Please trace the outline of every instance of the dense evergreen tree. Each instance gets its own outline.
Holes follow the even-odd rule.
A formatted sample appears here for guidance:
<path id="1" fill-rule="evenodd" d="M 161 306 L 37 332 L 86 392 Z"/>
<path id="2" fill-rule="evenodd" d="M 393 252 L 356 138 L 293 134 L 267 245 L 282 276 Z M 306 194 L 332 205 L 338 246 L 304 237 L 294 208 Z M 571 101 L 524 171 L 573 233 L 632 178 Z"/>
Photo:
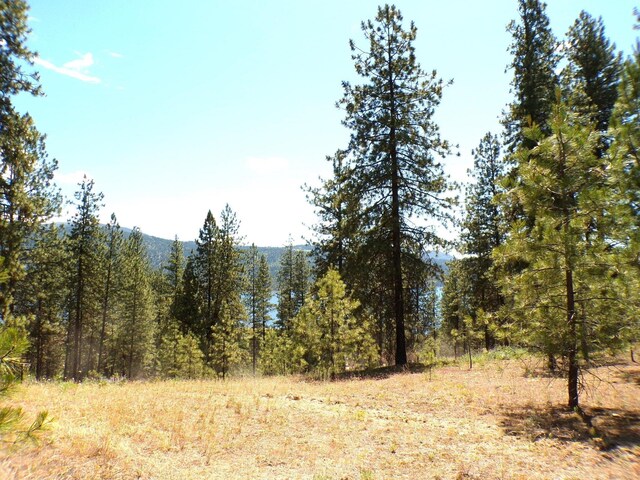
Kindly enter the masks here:
<path id="1" fill-rule="evenodd" d="M 244 297 L 246 311 L 248 315 L 249 326 L 251 330 L 251 344 L 252 370 L 255 375 L 256 372 L 260 348 L 265 339 L 267 324 L 270 319 L 270 313 L 271 305 L 270 301 L 271 295 L 271 281 L 266 256 L 260 253 L 253 243 L 247 253 L 245 266 L 246 278 L 246 291 Z"/>
<path id="2" fill-rule="evenodd" d="M 260 357 L 260 369 L 263 374 L 268 375 L 286 375 L 297 371 L 294 359 L 294 348 L 291 334 L 275 328 L 268 328 L 265 333 L 265 337 Z"/>
<path id="3" fill-rule="evenodd" d="M 48 160 L 45 151 L 44 139 L 36 129 L 30 117 L 16 114 L 4 115 L 0 111 L 0 199 L 0 253 L 5 259 L 5 265 L 8 275 L 8 280 L 0 289 L 0 314 L 3 318 L 10 313 L 17 283 L 23 277 L 29 242 L 40 226 L 52 217 L 60 205 L 59 195 L 54 191 L 52 181 L 57 162 Z"/>
<path id="4" fill-rule="evenodd" d="M 310 277 L 311 275 L 309 263 L 309 254 L 303 250 L 296 250 L 294 253 L 293 290 L 294 311 L 296 315 L 298 313 L 304 304 L 310 287 Z"/>
<path id="5" fill-rule="evenodd" d="M 184 273 L 185 269 L 185 263 L 183 245 L 176 235 L 172 243 L 168 261 L 164 268 L 166 279 L 170 289 L 171 303 L 170 310 L 173 317 L 177 319 L 180 315 L 180 299 L 182 294 Z"/>
<path id="6" fill-rule="evenodd" d="M 349 368 L 365 367 L 370 365 L 375 355 L 374 342 L 367 324 L 356 319 L 354 313 L 358 303 L 347 296 L 345 286 L 336 270 L 330 269 L 315 285 L 313 295 L 309 296 L 302 308 L 293 320 L 293 344 L 294 360 L 302 370 L 317 370 L 325 376 L 333 377 Z"/>
<path id="7" fill-rule="evenodd" d="M 158 333 L 159 339 L 157 344 L 156 361 L 156 372 L 160 377 L 167 378 L 194 378 L 201 377 L 204 372 L 204 356 L 199 346 L 198 339 L 191 333 L 183 334 L 180 330 L 176 322 L 169 318 L 167 321 L 160 324 Z"/>
<path id="8" fill-rule="evenodd" d="M 26 45 L 27 40 L 30 30 L 27 25 L 28 13 L 28 6 L 25 0 L 14 0 L 10 2 L 3 2 L 1 6 L 0 29 L 1 46 L 0 51 L 0 68 L 2 72 L 0 76 L 0 110 L 5 111 L 11 109 L 11 97 L 22 92 L 26 92 L 33 95 L 41 95 L 38 75 L 34 73 L 26 73 L 22 68 L 33 64 L 32 60 L 35 55 Z"/>
<path id="9" fill-rule="evenodd" d="M 278 300 L 277 311 L 278 318 L 277 325 L 281 330 L 288 330 L 291 321 L 297 312 L 296 308 L 295 291 L 295 254 L 291 239 L 281 257 L 277 278 L 277 296 Z"/>
<path id="10" fill-rule="evenodd" d="M 207 365 L 223 368 L 226 376 L 228 363 L 219 363 L 215 356 L 232 347 L 229 343 L 225 343 L 223 351 L 221 345 L 214 345 L 214 336 L 220 340 L 220 335 L 231 335 L 237 333 L 234 328 L 245 320 L 242 306 L 241 297 L 244 287 L 243 267 L 238 246 L 239 239 L 238 234 L 239 224 L 235 214 L 227 205 L 221 213 L 219 226 L 210 211 L 208 213 L 196 244 L 198 249 L 186 264 L 184 278 L 184 294 L 182 304 L 182 314 L 187 319 L 186 323 L 200 340 Z M 225 325 L 216 326 L 221 320 L 221 310 L 224 304 L 226 311 Z M 230 342 L 232 337 L 225 337 L 224 342 Z"/>
<path id="11" fill-rule="evenodd" d="M 42 94 L 36 73 L 25 73 L 24 68 L 32 64 L 33 52 L 25 45 L 30 31 L 27 25 L 28 8 L 26 2 L 19 0 L 0 3 L 0 254 L 4 259 L 4 266 L 8 280 L 0 285 L 0 318 L 6 318 L 11 312 L 17 283 L 23 277 L 28 242 L 42 224 L 51 218 L 58 209 L 61 201 L 53 186 L 52 179 L 58 163 L 48 159 L 45 149 L 44 136 L 37 131 L 32 118 L 28 114 L 22 115 L 14 109 L 12 98 L 21 93 L 36 95 Z"/>
<path id="12" fill-rule="evenodd" d="M 65 239 L 59 227 L 50 224 L 41 226 L 32 238 L 32 242 L 25 266 L 25 275 L 18 284 L 15 300 L 16 309 L 15 313 L 28 319 L 27 326 L 30 344 L 27 354 L 27 360 L 30 364 L 36 379 L 52 378 L 59 374 L 63 365 L 65 349 L 65 326 L 63 322 L 66 301 L 68 292 L 66 278 L 69 266 L 65 246 Z"/>
<path id="13" fill-rule="evenodd" d="M 503 117 L 502 122 L 504 126 L 504 142 L 508 154 L 505 159 L 509 167 L 503 186 L 507 191 L 521 186 L 522 180 L 519 169 L 520 165 L 517 155 L 518 150 L 535 148 L 536 142 L 524 133 L 534 125 L 544 134 L 549 134 L 548 121 L 560 81 L 557 71 L 560 58 L 558 43 L 551 30 L 546 12 L 546 4 L 538 0 L 518 0 L 519 21 L 511 21 L 506 29 L 512 36 L 512 42 L 509 48 L 512 60 L 508 67 L 513 73 L 511 84 L 511 92 L 514 97 Z M 503 198 L 502 208 L 508 224 L 525 219 L 524 208 L 516 195 Z M 509 275 L 521 272 L 525 265 L 519 258 L 512 261 L 501 263 L 502 275 Z M 534 213 L 530 211 L 526 215 L 526 225 L 531 229 L 535 221 Z M 555 357 L 549 352 L 549 368 L 554 369 L 556 364 Z"/>
<path id="14" fill-rule="evenodd" d="M 598 131 L 603 133 L 607 132 L 612 111 L 618 95 L 618 85 L 621 68 L 621 54 L 615 52 L 615 47 L 606 36 L 602 18 L 595 19 L 583 10 L 567 34 L 568 40 L 568 47 L 566 53 L 569 64 L 565 72 L 572 92 L 582 92 L 584 96 L 584 105 L 579 105 L 581 113 L 590 116 Z M 606 143 L 598 148 L 597 153 L 599 157 L 603 157 Z M 574 100 L 581 101 L 580 96 Z"/>
<path id="15" fill-rule="evenodd" d="M 100 310 L 100 302 L 102 289 L 99 254 L 102 240 L 98 216 L 103 194 L 93 192 L 94 182 L 85 177 L 79 185 L 80 189 L 75 194 L 77 210 L 71 222 L 68 246 L 71 265 L 69 275 L 69 292 L 67 349 L 65 364 L 65 378 L 80 380 L 84 377 L 92 365 L 93 358 L 91 354 L 95 346 L 93 335 L 97 330 L 96 325 Z M 90 341 L 85 341 L 88 333 Z"/>
<path id="16" fill-rule="evenodd" d="M 492 251 L 504 242 L 505 219 L 496 201 L 502 190 L 499 183 L 505 172 L 505 166 L 501 154 L 501 146 L 497 136 L 487 133 L 473 152 L 474 158 L 474 168 L 468 172 L 473 180 L 466 188 L 465 216 L 462 223 L 461 242 L 461 251 L 467 255 L 464 262 L 472 297 L 471 302 L 472 317 L 476 316 L 475 312 L 481 311 L 487 314 L 495 314 L 504 303 L 497 284 L 493 267 Z M 492 348 L 496 341 L 487 324 L 485 330 L 485 348 Z"/>
<path id="17" fill-rule="evenodd" d="M 278 325 L 281 329 L 288 330 L 291 320 L 296 316 L 304 304 L 310 285 L 310 268 L 308 258 L 310 257 L 306 251 L 294 249 L 290 240 L 280 260 L 280 266 L 277 279 L 278 291 Z"/>
<path id="18" fill-rule="evenodd" d="M 625 61 L 623 66 L 619 85 L 617 101 L 612 114 L 610 132 L 613 138 L 613 143 L 609 152 L 615 163 L 617 175 L 616 187 L 622 197 L 621 201 L 629 205 L 636 220 L 635 232 L 640 226 L 640 42 L 635 48 L 632 56 Z"/>
<path id="19" fill-rule="evenodd" d="M 224 380 L 231 369 L 242 362 L 243 358 L 243 351 L 244 343 L 242 323 L 246 315 L 244 308 L 238 295 L 234 295 L 230 297 L 225 297 L 222 301 L 219 318 L 212 328 L 211 365 L 219 376 Z"/>
<path id="20" fill-rule="evenodd" d="M 179 298 L 177 315 L 179 322 L 181 331 L 184 335 L 189 332 L 193 334 L 199 339 L 201 336 L 201 329 L 199 325 L 199 319 L 201 318 L 200 291 L 200 285 L 196 267 L 196 254 L 192 251 L 186 261 L 185 268 L 183 275 L 182 290 Z"/>
<path id="21" fill-rule="evenodd" d="M 624 62 L 618 90 L 618 97 L 611 117 L 610 132 L 612 143 L 608 153 L 612 163 L 610 185 L 616 195 L 618 208 L 623 211 L 614 213 L 618 219 L 618 232 L 612 236 L 626 248 L 629 264 L 634 265 L 636 271 L 640 270 L 640 208 L 640 41 L 635 46 L 632 56 Z M 629 308 L 625 319 L 632 319 L 631 326 L 625 323 L 628 328 L 626 336 L 631 343 L 636 342 L 640 339 L 640 322 L 636 320 L 640 306 L 640 299 L 637 294 L 639 288 L 629 281 L 627 285 L 630 293 L 624 304 Z"/>
<path id="22" fill-rule="evenodd" d="M 106 346 L 109 332 L 113 333 L 115 308 L 119 293 L 121 293 L 123 280 L 121 273 L 121 264 L 123 244 L 123 236 L 115 214 L 112 214 L 109 222 L 106 226 L 104 234 L 104 245 L 102 249 L 103 277 L 102 299 L 101 306 L 101 324 L 100 328 L 98 352 L 97 371 L 101 375 L 104 371 L 105 361 L 107 357 Z"/>
<path id="23" fill-rule="evenodd" d="M 172 243 L 171 248 L 166 264 L 160 269 L 153 271 L 151 275 L 151 283 L 153 292 L 155 321 L 153 367 L 150 371 L 153 375 L 165 378 L 192 378 L 202 376 L 204 372 L 203 354 L 200 348 L 197 337 L 187 329 L 183 330 L 184 325 L 179 318 L 181 311 L 180 305 L 184 298 L 182 285 L 183 281 L 184 266 L 183 245 L 176 237 Z"/>
<path id="24" fill-rule="evenodd" d="M 348 192 L 349 185 L 347 181 L 348 176 L 347 163 L 344 152 L 339 151 L 333 156 L 326 159 L 332 162 L 333 170 L 333 176 L 326 180 L 322 180 L 321 186 L 316 188 L 306 187 L 307 199 L 315 208 L 319 222 L 314 227 L 315 238 L 313 255 L 315 272 L 315 277 L 320 278 L 331 268 L 336 268 L 342 277 L 357 270 L 353 267 L 354 257 L 357 250 L 358 228 L 360 205 L 359 199 Z"/>
<path id="25" fill-rule="evenodd" d="M 507 195 L 517 195 L 527 214 L 532 213 L 536 221 L 531 229 L 523 221 L 513 222 L 508 240 L 495 252 L 500 261 L 521 258 L 526 264 L 525 269 L 501 279 L 504 292 L 514 298 L 514 317 L 525 339 L 549 353 L 564 357 L 568 376 L 568 403 L 571 408 L 579 406 L 578 378 L 580 367 L 578 352 L 583 353 L 584 363 L 588 365 L 591 350 L 620 347 L 624 325 L 625 278 L 629 279 L 616 247 L 611 243 L 618 219 L 608 213 L 616 210 L 616 202 L 612 201 L 611 188 L 603 187 L 601 179 L 607 172 L 594 152 L 599 140 L 597 132 L 587 119 L 570 111 L 566 104 L 560 102 L 554 107 L 549 126 L 552 135 L 545 138 L 537 127 L 527 132 L 538 145 L 532 149 L 524 149 L 518 154 L 522 184 Z M 591 235 L 587 226 L 595 220 L 600 227 L 598 236 Z"/>
<path id="26" fill-rule="evenodd" d="M 263 350 L 261 358 L 261 368 L 264 374 L 285 374 L 296 370 L 296 366 L 293 338 L 293 321 L 303 306 L 308 295 L 310 279 L 310 267 L 308 261 L 308 253 L 303 250 L 294 249 L 291 238 L 281 257 L 276 280 L 277 290 L 277 319 L 274 328 L 266 330 L 265 334 Z"/>
<path id="27" fill-rule="evenodd" d="M 197 332 L 202 342 L 201 347 L 208 362 L 210 358 L 210 353 L 212 342 L 212 327 L 218 321 L 221 302 L 219 287 L 221 279 L 218 261 L 220 253 L 218 251 L 219 230 L 214 216 L 208 211 L 204 224 L 196 241 L 197 250 L 194 264 L 199 286 L 198 291 L 200 295 L 199 301 L 200 305 L 200 315 L 197 326 Z"/>
<path id="28" fill-rule="evenodd" d="M 511 83 L 514 100 L 509 106 L 504 118 L 506 144 L 510 152 L 516 151 L 519 147 L 531 148 L 535 145 L 524 133 L 525 129 L 532 125 L 537 125 L 544 132 L 548 132 L 547 123 L 555 97 L 555 92 L 559 82 L 556 72 L 559 60 L 558 43 L 551 30 L 546 12 L 546 4 L 538 0 L 518 0 L 519 21 L 511 21 L 507 28 L 513 39 L 508 51 L 513 57 L 509 67 L 513 72 L 513 78 Z"/>
<path id="29" fill-rule="evenodd" d="M 444 281 L 440 307 L 442 318 L 442 329 L 444 334 L 449 336 L 453 342 L 454 352 L 454 356 L 457 358 L 459 354 L 458 350 L 459 342 L 465 338 L 465 331 L 469 324 L 466 320 L 471 316 L 472 312 L 471 288 L 468 275 L 467 274 L 464 260 L 456 259 L 448 263 L 448 271 Z M 463 345 L 466 351 L 468 345 L 463 340 Z"/>
<path id="30" fill-rule="evenodd" d="M 239 238 L 239 223 L 235 214 L 227 204 L 220 215 L 219 244 L 219 276 L 220 280 L 219 307 L 219 316 L 213 326 L 212 333 L 213 345 L 212 358 L 214 370 L 224 378 L 232 367 L 238 364 L 243 358 L 243 354 L 248 351 L 244 342 L 244 328 L 246 324 L 246 312 L 242 303 L 242 292 L 245 291 L 243 264 L 238 246 Z"/>
<path id="31" fill-rule="evenodd" d="M 424 249 L 440 246 L 444 243 L 434 230 L 415 220 L 419 218 L 445 222 L 449 217 L 449 209 L 455 200 L 448 195 L 449 185 L 437 158 L 449 154 L 449 144 L 441 139 L 433 117 L 434 111 L 440 102 L 443 85 L 436 72 L 426 73 L 417 63 L 413 45 L 418 31 L 412 22 L 406 31 L 402 25 L 402 14 L 393 6 L 379 7 L 376 19 L 362 24 L 362 30 L 369 45 L 359 49 L 352 40 L 351 48 L 357 74 L 365 79 L 365 84 L 355 86 L 344 81 L 344 95 L 339 103 L 346 111 L 344 123 L 352 132 L 347 152 L 348 191 L 363 202 L 363 233 L 368 243 L 377 243 L 382 258 L 392 275 L 393 296 L 388 300 L 392 307 L 395 331 L 395 361 L 399 366 L 406 363 L 404 276 L 405 268 L 404 256 L 411 245 L 419 245 Z"/>
<path id="32" fill-rule="evenodd" d="M 506 171 L 501 156 L 501 147 L 499 139 L 488 132 L 483 138 L 477 148 L 472 151 L 474 158 L 474 168 L 468 172 L 472 179 L 466 190 L 465 215 L 462 226 L 461 240 L 464 252 L 469 255 L 485 258 L 490 257 L 492 250 L 501 244 L 504 238 L 503 227 L 504 220 L 496 201 L 498 194 L 503 192 L 499 183 Z"/>
<path id="33" fill-rule="evenodd" d="M 151 284 L 151 271 L 148 256 L 141 233 L 138 228 L 134 228 L 125 242 L 123 250 L 123 271 L 122 312 L 117 337 L 118 352 L 116 356 L 116 370 L 128 378 L 134 378 L 144 373 L 149 368 L 153 352 L 153 340 L 156 326 L 154 322 L 155 317 L 153 295 Z"/>

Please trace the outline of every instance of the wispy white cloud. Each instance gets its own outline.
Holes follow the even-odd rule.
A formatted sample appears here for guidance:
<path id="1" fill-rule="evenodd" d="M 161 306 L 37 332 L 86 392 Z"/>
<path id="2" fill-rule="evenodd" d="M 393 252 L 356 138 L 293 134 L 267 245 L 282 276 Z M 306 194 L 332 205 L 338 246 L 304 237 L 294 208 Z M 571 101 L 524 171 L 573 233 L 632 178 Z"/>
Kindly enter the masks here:
<path id="1" fill-rule="evenodd" d="M 245 160 L 245 166 L 249 171 L 251 173 L 259 175 L 270 174 L 280 172 L 285 170 L 288 168 L 289 164 L 288 160 L 280 157 L 250 157 Z"/>
<path id="2" fill-rule="evenodd" d="M 89 52 L 77 59 L 67 62 L 63 65 L 63 69 L 64 68 L 80 72 L 85 71 L 92 65 L 94 64 L 93 54 Z"/>
<path id="3" fill-rule="evenodd" d="M 117 52 L 109 51 L 107 51 L 107 54 L 113 58 L 124 58 L 124 55 Z"/>
<path id="4" fill-rule="evenodd" d="M 34 58 L 34 63 L 45 68 L 53 71 L 57 73 L 89 83 L 100 83 L 101 79 L 95 76 L 89 74 L 88 68 L 94 64 L 93 54 L 89 52 L 76 59 L 67 62 L 60 67 L 47 60 L 38 57 Z"/>

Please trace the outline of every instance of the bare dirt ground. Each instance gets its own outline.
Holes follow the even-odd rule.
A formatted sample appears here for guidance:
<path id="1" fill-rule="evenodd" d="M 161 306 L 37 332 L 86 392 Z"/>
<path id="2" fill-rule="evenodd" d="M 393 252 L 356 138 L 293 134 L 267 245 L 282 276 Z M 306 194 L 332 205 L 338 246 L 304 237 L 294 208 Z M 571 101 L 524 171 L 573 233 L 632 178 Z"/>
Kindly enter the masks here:
<path id="1" fill-rule="evenodd" d="M 462 366 L 444 367 L 431 372 L 381 373 L 375 376 L 319 383 L 298 378 L 250 378 L 221 381 L 181 381 L 110 383 L 35 383 L 22 386 L 9 402 L 22 406 L 30 417 L 45 409 L 54 419 L 38 444 L 0 450 L 0 479 L 443 479 L 640 479 L 640 365 L 617 364 L 597 369 L 587 377 L 581 403 L 592 421 L 591 431 L 578 415 L 566 409 L 566 381 L 535 374 L 536 360 L 508 360 L 477 365 L 470 371 Z"/>

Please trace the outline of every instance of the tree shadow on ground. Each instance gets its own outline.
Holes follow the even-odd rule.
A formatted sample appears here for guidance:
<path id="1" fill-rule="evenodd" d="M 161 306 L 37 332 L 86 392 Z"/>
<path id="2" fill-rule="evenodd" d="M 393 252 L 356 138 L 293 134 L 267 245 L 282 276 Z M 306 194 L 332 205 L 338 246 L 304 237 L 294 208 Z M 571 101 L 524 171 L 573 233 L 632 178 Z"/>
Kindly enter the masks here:
<path id="1" fill-rule="evenodd" d="M 623 446 L 633 447 L 640 445 L 640 413 L 636 411 L 585 407 L 583 417 L 565 407 L 558 406 L 538 407 L 513 407 L 506 410 L 501 425 L 507 435 L 522 437 L 535 441 L 546 438 L 552 438 L 568 442 L 593 442 L 600 448 L 607 449 Z M 585 422 L 584 418 L 591 420 L 592 428 Z"/>
<path id="2" fill-rule="evenodd" d="M 640 411 L 622 409 L 582 406 L 582 415 L 562 405 L 549 405 L 547 406 L 505 406 L 504 416 L 501 425 L 507 435 L 524 437 L 534 441 L 545 438 L 552 438 L 569 442 L 592 442 L 601 449 L 612 449 L 618 447 L 640 447 Z M 640 385 L 640 366 L 618 361 L 610 361 L 606 366 L 615 370 L 610 381 L 613 384 L 626 383 Z"/>
<path id="3" fill-rule="evenodd" d="M 624 371 L 620 371 L 616 376 L 620 382 L 632 383 L 636 385 L 640 385 L 640 365 L 633 365 L 632 367 L 628 368 Z"/>
<path id="4" fill-rule="evenodd" d="M 408 373 L 422 373 L 428 370 L 425 365 L 416 363 L 410 363 L 403 366 L 388 366 L 372 369 L 344 372 L 336 375 L 333 380 L 371 379 L 383 379 L 388 378 L 394 375 Z"/>

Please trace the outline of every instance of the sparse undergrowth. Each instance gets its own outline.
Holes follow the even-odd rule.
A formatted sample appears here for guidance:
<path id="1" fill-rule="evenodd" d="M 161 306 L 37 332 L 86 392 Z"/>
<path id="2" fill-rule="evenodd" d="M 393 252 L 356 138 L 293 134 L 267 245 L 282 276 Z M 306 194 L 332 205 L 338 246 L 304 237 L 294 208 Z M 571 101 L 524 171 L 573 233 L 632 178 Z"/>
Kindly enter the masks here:
<path id="1" fill-rule="evenodd" d="M 54 420 L 43 443 L 0 453 L 0 479 L 130 479 L 284 478 L 339 479 L 437 478 L 444 479 L 569 479 L 640 478 L 640 365 L 620 364 L 598 369 L 595 376 L 588 376 L 583 408 L 602 437 L 595 437 L 579 415 L 565 409 L 565 380 L 532 375 L 527 371 L 535 360 L 506 360 L 483 359 L 471 371 L 462 366 L 450 365 L 423 372 L 381 372 L 377 375 L 326 382 L 309 381 L 298 377 L 202 381 L 50 383 L 24 385 L 13 400 L 30 414 L 47 409 Z"/>

